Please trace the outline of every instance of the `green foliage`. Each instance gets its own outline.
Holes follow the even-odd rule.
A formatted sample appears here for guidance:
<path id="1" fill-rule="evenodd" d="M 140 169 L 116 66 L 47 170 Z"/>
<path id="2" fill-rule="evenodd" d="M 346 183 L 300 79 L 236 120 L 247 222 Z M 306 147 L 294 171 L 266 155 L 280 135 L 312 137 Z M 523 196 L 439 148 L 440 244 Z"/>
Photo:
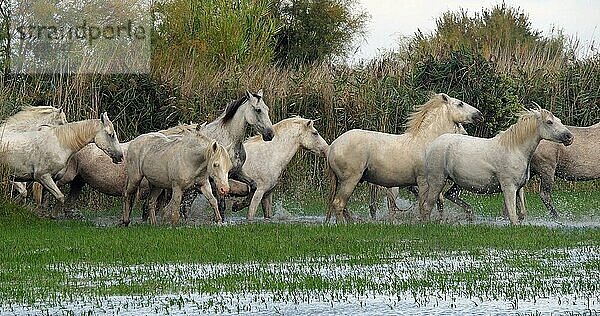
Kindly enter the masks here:
<path id="1" fill-rule="evenodd" d="M 159 23 L 154 35 L 155 51 L 155 62 L 162 63 L 174 62 L 189 65 L 190 61 L 199 64 L 222 66 L 233 66 L 243 64 L 250 64 L 259 65 L 269 63 L 273 58 L 273 46 L 274 37 L 280 27 L 272 13 L 271 0 L 241 0 L 237 1 L 221 0 L 176 0 L 174 1 L 158 2 L 153 9 Z"/>
<path id="2" fill-rule="evenodd" d="M 356 37 L 364 32 L 368 18 L 367 13 L 356 10 L 357 0 L 277 0 L 277 13 L 282 24 L 282 29 L 277 35 L 277 44 L 275 48 L 276 61 L 285 64 L 295 64 L 299 63 L 308 64 L 330 60 L 334 58 L 346 57 L 351 51 L 353 47 L 353 42 Z"/>
<path id="3" fill-rule="evenodd" d="M 448 57 L 435 58 L 430 54 L 421 59 L 415 57 L 413 79 L 414 88 L 418 90 L 428 90 L 438 92 L 445 92 L 467 102 L 481 110 L 484 115 L 485 120 L 483 124 L 465 126 L 470 133 L 481 137 L 491 137 L 501 130 L 505 129 L 513 123 L 514 113 L 521 109 L 512 83 L 510 79 L 494 71 L 494 64 L 484 59 L 481 55 L 465 50 L 451 52 Z"/>
<path id="4" fill-rule="evenodd" d="M 485 9 L 470 16 L 465 10 L 455 11 L 448 11 L 436 20 L 436 29 L 431 35 L 425 35 L 419 32 L 414 38 L 412 45 L 414 49 L 440 56 L 461 49 L 481 53 L 486 59 L 504 52 L 509 51 L 516 55 L 542 50 L 551 56 L 562 56 L 567 50 L 566 40 L 560 30 L 548 37 L 544 37 L 541 32 L 532 28 L 528 16 L 520 10 L 507 6 L 503 4 L 495 6 L 491 9 Z"/>

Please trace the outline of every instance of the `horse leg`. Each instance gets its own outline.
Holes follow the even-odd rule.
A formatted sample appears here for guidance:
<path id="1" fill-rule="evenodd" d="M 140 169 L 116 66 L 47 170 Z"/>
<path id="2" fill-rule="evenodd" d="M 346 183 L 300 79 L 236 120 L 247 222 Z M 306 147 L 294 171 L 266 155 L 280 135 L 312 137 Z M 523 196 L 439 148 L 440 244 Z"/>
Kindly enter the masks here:
<path id="1" fill-rule="evenodd" d="M 254 193 L 251 200 L 247 216 L 247 221 L 251 221 L 253 220 L 257 210 L 258 206 L 260 203 L 262 199 L 265 192 L 263 189 L 257 189 Z M 263 212 L 266 216 L 265 210 L 263 210 Z"/>
<path id="2" fill-rule="evenodd" d="M 264 217 L 269 219 L 273 217 L 272 204 L 272 190 L 267 192 L 266 192 L 263 197 L 261 203 L 263 210 L 264 213 Z"/>
<path id="3" fill-rule="evenodd" d="M 218 223 L 222 222 L 222 218 L 220 212 L 219 214 L 219 209 L 218 202 L 214 195 L 213 195 L 211 186 L 208 178 L 207 178 L 202 181 L 200 189 L 201 189 L 201 192 L 208 201 L 213 209 L 214 213 L 215 221 Z"/>
<path id="4" fill-rule="evenodd" d="M 525 219 L 527 215 L 527 211 L 525 205 L 524 189 L 522 187 L 517 190 L 517 195 L 516 206 L 518 213 L 518 217 L 520 221 L 524 220 Z"/>
<path id="5" fill-rule="evenodd" d="M 61 204 L 64 204 L 65 200 L 65 198 L 63 194 L 59 189 L 56 184 L 53 180 L 51 175 L 47 173 L 41 175 L 37 177 L 36 178 L 35 180 L 41 183 Z M 59 210 L 55 209 L 52 212 L 51 217 L 56 218 L 58 215 L 58 211 Z"/>
<path id="6" fill-rule="evenodd" d="M 36 181 L 40 182 L 60 203 L 64 203 L 65 202 L 65 198 L 63 194 L 59 189 L 56 184 L 53 180 L 51 175 L 46 173 L 40 176 L 36 177 Z"/>
<path id="7" fill-rule="evenodd" d="M 553 169 L 551 174 L 546 172 L 540 173 L 540 192 L 539 194 L 542 201 L 547 209 L 550 213 L 553 218 L 558 218 L 558 213 L 552 202 L 552 193 L 555 177 Z"/>
<path id="8" fill-rule="evenodd" d="M 254 195 L 254 193 L 257 189 L 257 185 L 255 181 L 244 173 L 245 172 L 241 171 L 233 174 L 231 176 L 232 179 L 240 181 L 248 185 L 249 189 L 248 195 L 243 199 L 241 203 L 235 202 L 232 206 L 232 212 L 236 212 L 244 208 L 249 206 Z"/>
<path id="9" fill-rule="evenodd" d="M 421 221 L 425 221 L 430 219 L 431 211 L 434 202 L 439 196 L 444 187 L 446 180 L 445 176 L 441 175 L 430 175 L 426 176 L 418 176 L 417 179 L 418 190 L 419 194 L 420 218 Z"/>
<path id="10" fill-rule="evenodd" d="M 151 187 L 151 190 L 146 200 L 148 204 L 148 208 L 150 223 L 152 225 L 156 225 L 157 223 L 156 216 L 156 212 L 158 201 L 158 199 L 161 194 L 163 190 L 159 188 L 153 187 Z"/>
<path id="11" fill-rule="evenodd" d="M 396 197 L 397 199 L 399 189 L 396 187 L 392 187 L 394 188 L 386 188 L 386 193 L 388 208 L 390 212 L 395 212 L 399 211 L 399 209 L 396 204 Z"/>
<path id="12" fill-rule="evenodd" d="M 183 195 L 183 191 L 181 187 L 177 185 L 174 185 L 172 189 L 172 196 L 170 201 L 166 208 L 168 209 L 171 216 L 171 223 L 174 227 L 178 223 L 180 216 L 180 207 Z"/>
<path id="13" fill-rule="evenodd" d="M 518 220 L 516 212 L 516 203 L 517 189 L 515 185 L 511 183 L 504 183 L 500 183 L 504 198 L 504 202 L 506 207 L 508 211 L 509 219 L 513 225 L 518 225 Z"/>
<path id="14" fill-rule="evenodd" d="M 362 175 L 357 176 L 342 180 L 338 180 L 337 189 L 334 195 L 332 202 L 332 211 L 336 217 L 336 223 L 342 223 L 346 221 L 350 222 L 353 221 L 352 217 L 346 209 L 348 201 L 356 186 L 359 182 Z"/>
<path id="15" fill-rule="evenodd" d="M 467 215 L 467 219 L 470 221 L 473 221 L 473 210 L 472 206 L 467 203 L 467 202 L 460 198 L 461 189 L 457 184 L 453 184 L 450 189 L 443 194 L 443 196 L 452 202 L 461 207 L 465 211 Z"/>
<path id="16" fill-rule="evenodd" d="M 122 218 L 120 225 L 125 227 L 129 225 L 132 209 L 138 189 L 143 177 L 140 173 L 129 173 L 128 171 L 127 182 L 123 197 L 123 202 L 124 202 Z"/>
<path id="17" fill-rule="evenodd" d="M 211 191 L 214 197 L 216 198 L 218 211 L 222 221 L 224 220 L 226 206 L 225 201 L 225 197 L 222 196 L 218 194 L 217 190 L 216 185 L 213 180 L 209 178 L 209 182 L 211 187 Z"/>
<path id="18" fill-rule="evenodd" d="M 370 210 L 371 219 L 375 219 L 376 217 L 376 210 L 377 202 L 378 198 L 379 188 L 377 185 L 369 183 L 369 194 L 370 198 L 369 205 L 369 212 Z"/>

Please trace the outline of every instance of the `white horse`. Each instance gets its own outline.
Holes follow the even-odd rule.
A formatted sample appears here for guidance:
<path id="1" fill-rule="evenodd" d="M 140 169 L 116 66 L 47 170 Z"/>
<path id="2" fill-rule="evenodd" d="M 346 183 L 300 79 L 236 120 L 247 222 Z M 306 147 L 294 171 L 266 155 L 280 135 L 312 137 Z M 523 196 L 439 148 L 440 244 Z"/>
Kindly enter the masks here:
<path id="1" fill-rule="evenodd" d="M 89 143 L 94 142 L 117 163 L 121 161 L 123 156 L 113 125 L 106 113 L 102 113 L 101 119 L 95 119 L 80 121 L 58 126 L 45 128 L 38 131 L 4 133 L 0 143 L 5 149 L 1 162 L 9 168 L 11 174 L 16 181 L 38 181 L 62 203 L 64 203 L 64 196 L 55 183 L 53 179 L 63 173 L 69 158 L 83 147 Z"/>
<path id="2" fill-rule="evenodd" d="M 502 192 L 512 225 L 518 223 L 516 209 L 521 209 L 520 219 L 526 217 L 523 196 L 523 188 L 529 177 L 529 165 L 534 152 L 540 141 L 544 139 L 569 145 L 573 142 L 573 134 L 550 112 L 538 107 L 538 110 L 531 110 L 520 113 L 518 121 L 505 131 L 490 139 L 479 138 L 460 134 L 446 134 L 439 137 L 428 146 L 425 156 L 425 170 L 426 184 L 424 189 L 420 188 L 421 210 L 421 219 L 429 219 L 433 202 L 439 195 L 448 178 L 455 183 L 444 196 L 464 208 L 470 220 L 472 217 L 472 208 L 459 197 L 460 188 L 477 193 L 489 193 Z"/>
<path id="3" fill-rule="evenodd" d="M 219 194 L 224 195 L 229 192 L 228 174 L 232 166 L 227 150 L 216 142 L 197 131 L 193 131 L 170 137 L 160 133 L 152 133 L 140 135 L 129 143 L 128 154 L 126 159 L 127 173 L 127 182 L 123 197 L 124 203 L 122 225 L 128 226 L 133 200 L 143 178 L 147 179 L 150 189 L 149 202 L 150 220 L 152 224 L 156 223 L 155 212 L 159 196 L 164 188 L 173 192 L 165 214 L 170 214 L 172 225 L 178 224 L 180 207 L 184 191 L 197 183 L 202 185 L 202 191 L 209 200 L 213 200 L 216 207 L 216 202 L 208 182 L 209 176 L 214 180 Z M 220 214 L 215 207 L 215 215 L 217 222 L 221 221 Z"/>
<path id="4" fill-rule="evenodd" d="M 399 187 L 386 188 L 378 186 L 374 184 L 370 184 L 369 192 L 370 194 L 370 200 L 369 207 L 371 218 L 374 219 L 376 218 L 376 211 L 378 199 L 380 188 L 384 189 L 386 196 L 388 207 L 388 211 L 392 213 L 400 211 L 396 203 L 396 200 L 399 194 Z M 459 123 L 456 126 L 454 132 L 455 133 L 467 135 L 468 134 L 463 125 Z M 418 199 L 418 186 L 410 186 L 406 188 L 408 192 L 413 194 L 417 201 Z M 443 209 L 443 197 L 441 194 L 437 204 L 440 213 Z M 402 211 L 407 211 L 407 209 L 403 209 Z"/>
<path id="5" fill-rule="evenodd" d="M 57 108 L 50 106 L 29 106 L 23 108 L 15 114 L 5 119 L 3 123 L 0 126 L 0 133 L 36 131 L 41 129 L 58 125 L 62 125 L 67 123 L 65 114 L 61 108 Z"/>
<path id="6" fill-rule="evenodd" d="M 67 123 L 66 117 L 64 112 L 61 108 L 57 108 L 50 106 L 29 106 L 23 108 L 15 114 L 5 119 L 3 123 L 0 126 L 0 134 L 18 132 L 36 131 L 53 126 L 62 125 Z M 15 198 L 16 202 L 26 198 L 28 194 L 26 184 L 25 182 L 16 182 L 12 181 L 13 186 L 17 190 L 18 194 Z"/>
<path id="7" fill-rule="evenodd" d="M 246 159 L 246 153 L 243 145 L 248 127 L 254 127 L 262 136 L 265 141 L 270 141 L 274 136 L 273 127 L 269 115 L 269 109 L 264 101 L 262 89 L 255 93 L 251 93 L 247 91 L 245 95 L 237 100 L 228 104 L 224 112 L 215 120 L 211 122 L 203 129 L 203 133 L 207 136 L 216 140 L 221 145 L 227 149 L 233 164 L 229 177 L 232 179 L 240 181 L 248 185 L 252 194 L 256 189 L 256 183 L 247 175 L 243 172 L 242 167 Z M 217 194 L 218 206 L 221 217 L 224 217 L 225 205 L 224 197 Z"/>
<path id="8" fill-rule="evenodd" d="M 272 218 L 272 192 L 283 172 L 293 157 L 300 148 L 307 150 L 320 157 L 325 157 L 329 145 L 320 135 L 314 126 L 314 121 L 298 117 L 283 120 L 273 125 L 275 136 L 271 141 L 266 142 L 259 136 L 252 137 L 243 143 L 246 153 L 246 159 L 242 171 L 255 181 L 257 188 L 250 201 L 247 219 L 252 220 L 260 203 L 262 205 L 264 218 Z M 241 207 L 248 206 L 242 204 Z"/>
<path id="9" fill-rule="evenodd" d="M 434 95 L 428 102 L 418 107 L 415 113 L 410 116 L 406 133 L 399 135 L 362 130 L 352 130 L 345 133 L 332 142 L 328 151 L 327 157 L 330 173 L 332 189 L 326 221 L 330 219 L 331 215 L 335 213 L 337 222 L 352 219 L 346 209 L 347 201 L 359 182 L 365 181 L 386 187 L 400 187 L 413 186 L 425 180 L 420 176 L 423 165 L 423 157 L 426 146 L 439 135 L 453 132 L 459 123 L 463 124 L 482 119 L 482 114 L 478 109 L 443 93 Z"/>

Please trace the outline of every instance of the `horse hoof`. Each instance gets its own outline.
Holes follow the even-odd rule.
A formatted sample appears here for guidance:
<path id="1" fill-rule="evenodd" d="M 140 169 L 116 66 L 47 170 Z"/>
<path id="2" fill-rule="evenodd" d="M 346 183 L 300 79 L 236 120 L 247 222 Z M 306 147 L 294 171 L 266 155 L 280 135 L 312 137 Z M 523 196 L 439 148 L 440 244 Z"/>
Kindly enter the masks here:
<path id="1" fill-rule="evenodd" d="M 121 220 L 118 225 L 120 227 L 128 227 L 130 223 L 130 221 L 125 221 Z"/>

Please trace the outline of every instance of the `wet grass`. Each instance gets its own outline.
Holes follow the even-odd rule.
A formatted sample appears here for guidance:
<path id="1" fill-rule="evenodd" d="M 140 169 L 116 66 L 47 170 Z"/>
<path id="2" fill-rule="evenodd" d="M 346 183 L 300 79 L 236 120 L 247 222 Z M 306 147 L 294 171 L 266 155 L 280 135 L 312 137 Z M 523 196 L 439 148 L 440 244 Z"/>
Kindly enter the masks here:
<path id="1" fill-rule="evenodd" d="M 570 299 L 574 297 L 598 299 L 600 279 L 600 228 L 551 228 L 536 226 L 447 225 L 443 224 L 396 225 L 373 223 L 335 226 L 269 223 L 174 228 L 139 225 L 128 228 L 111 227 L 99 228 L 86 221 L 55 221 L 36 218 L 29 210 L 8 203 L 0 206 L 0 299 L 0 305 L 31 306 L 43 302 L 48 306 L 58 306 L 66 302 L 84 302 L 91 307 L 107 308 L 107 298 L 120 295 L 133 308 L 148 304 L 154 295 L 171 295 L 166 304 L 199 305 L 198 310 L 206 312 L 249 310 L 260 300 L 308 303 L 312 300 L 324 302 L 360 301 L 362 296 L 384 295 L 398 301 L 409 295 L 422 305 L 438 297 L 475 299 L 480 302 L 488 300 L 516 300 L 546 298 Z M 200 302 L 179 300 L 181 293 L 206 295 L 210 298 Z M 480 198 L 478 207 L 492 207 L 497 200 Z M 255 302 L 240 303 L 248 297 Z M 71 306 L 68 310 L 81 310 Z"/>

